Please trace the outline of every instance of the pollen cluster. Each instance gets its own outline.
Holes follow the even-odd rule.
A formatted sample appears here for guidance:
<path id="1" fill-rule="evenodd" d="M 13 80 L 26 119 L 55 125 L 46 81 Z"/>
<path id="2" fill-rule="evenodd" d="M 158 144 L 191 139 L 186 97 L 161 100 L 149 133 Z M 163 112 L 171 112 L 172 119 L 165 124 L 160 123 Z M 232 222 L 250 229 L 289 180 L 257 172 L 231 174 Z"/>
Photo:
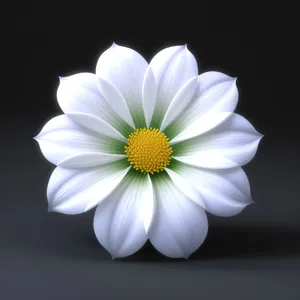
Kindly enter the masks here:
<path id="1" fill-rule="evenodd" d="M 161 133 L 158 129 L 149 127 L 149 129 L 145 128 L 136 129 L 133 133 L 131 133 L 127 139 L 127 146 L 125 146 L 125 152 L 128 156 L 128 160 L 133 167 L 143 173 L 149 173 L 153 174 L 162 171 L 170 163 L 171 159 L 171 154 L 173 151 L 169 144 L 167 136 L 163 133 Z"/>

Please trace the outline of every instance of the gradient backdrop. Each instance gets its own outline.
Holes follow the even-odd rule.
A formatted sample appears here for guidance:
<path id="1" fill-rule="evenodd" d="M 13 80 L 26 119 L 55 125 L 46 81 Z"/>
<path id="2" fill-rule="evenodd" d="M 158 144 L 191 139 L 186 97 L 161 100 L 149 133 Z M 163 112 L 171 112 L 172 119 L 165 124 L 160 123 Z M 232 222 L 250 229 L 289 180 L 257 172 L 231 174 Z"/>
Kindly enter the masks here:
<path id="1" fill-rule="evenodd" d="M 1 133 L 0 266 L 0 300 L 28 299 L 32 300 L 91 299 L 239 299 L 247 300 L 270 299 L 300 299 L 300 246 L 299 147 L 296 113 L 288 104 L 289 99 L 279 97 L 278 91 L 280 84 L 277 59 L 268 40 L 257 40 L 251 35 L 227 32 L 190 36 L 171 36 L 160 38 L 156 36 L 130 37 L 77 34 L 18 32 L 8 39 L 10 64 L 7 75 L 7 83 L 3 88 L 9 97 L 2 98 Z M 244 167 L 250 181 L 253 199 L 257 203 L 246 208 L 240 215 L 230 218 L 222 218 L 209 215 L 209 232 L 206 240 L 200 249 L 187 261 L 169 259 L 159 254 L 149 245 L 127 259 L 112 261 L 110 256 L 95 239 L 92 225 L 94 210 L 81 215 L 70 216 L 47 212 L 46 185 L 54 167 L 43 158 L 37 143 L 33 139 L 49 119 L 61 113 L 56 100 L 56 89 L 59 83 L 58 76 L 65 76 L 80 72 L 94 72 L 98 56 L 114 42 L 129 46 L 140 52 L 149 61 L 155 53 L 167 46 L 188 43 L 189 48 L 198 60 L 200 71 L 217 70 L 239 78 L 237 82 L 240 94 L 239 103 L 236 111 L 246 117 L 264 137 L 253 161 Z"/>

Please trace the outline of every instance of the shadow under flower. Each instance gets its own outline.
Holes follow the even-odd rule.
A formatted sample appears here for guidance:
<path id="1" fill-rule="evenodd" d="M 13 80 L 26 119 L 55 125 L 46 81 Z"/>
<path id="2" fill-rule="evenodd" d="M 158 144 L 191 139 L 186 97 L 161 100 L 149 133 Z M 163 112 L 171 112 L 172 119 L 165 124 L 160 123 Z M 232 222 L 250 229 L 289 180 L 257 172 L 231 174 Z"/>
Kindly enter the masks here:
<path id="1" fill-rule="evenodd" d="M 234 226 L 230 227 L 226 226 L 224 227 L 210 227 L 206 239 L 200 248 L 189 257 L 188 261 L 209 261 L 235 259 L 233 260 L 244 259 L 248 260 L 264 258 L 300 256 L 300 228 L 258 227 L 243 226 L 243 227 Z M 70 229 L 66 229 L 62 232 L 48 232 L 48 238 L 45 240 L 39 236 L 31 238 L 30 249 L 34 246 L 36 251 L 43 255 L 57 256 L 61 258 L 71 260 L 100 261 L 111 261 L 112 259 L 110 255 L 98 242 L 94 234 L 87 230 L 73 232 L 70 234 Z M 157 251 L 149 241 L 137 252 L 129 257 L 113 259 L 116 262 L 172 262 L 180 261 L 185 262 L 185 259 L 174 259 L 166 257 Z M 22 242 L 23 247 L 26 244 Z"/>
<path id="2" fill-rule="evenodd" d="M 232 258 L 237 259 L 256 259 L 269 257 L 300 256 L 300 229 L 287 228 L 261 227 L 254 228 L 252 227 L 210 227 L 209 231 L 206 239 L 202 246 L 194 253 L 190 256 L 189 260 L 223 260 Z M 164 256 L 157 252 L 150 242 L 147 242 L 143 248 L 133 255 L 122 259 L 116 259 L 119 261 L 148 261 L 152 262 L 159 261 L 186 261 L 183 259 L 172 259 Z"/>

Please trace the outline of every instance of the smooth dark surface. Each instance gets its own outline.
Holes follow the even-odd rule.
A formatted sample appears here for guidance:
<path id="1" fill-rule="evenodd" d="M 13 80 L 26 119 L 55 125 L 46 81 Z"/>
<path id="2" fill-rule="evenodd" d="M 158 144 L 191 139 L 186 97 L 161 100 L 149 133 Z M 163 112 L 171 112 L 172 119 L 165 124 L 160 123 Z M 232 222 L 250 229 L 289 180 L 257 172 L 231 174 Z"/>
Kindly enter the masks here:
<path id="1" fill-rule="evenodd" d="M 64 299 L 245 299 L 300 300 L 300 259 L 299 140 L 296 112 L 290 102 L 288 110 L 282 103 L 286 100 L 279 97 L 278 90 L 280 80 L 274 63 L 276 54 L 272 52 L 268 41 L 260 42 L 250 35 L 216 33 L 197 36 L 159 38 L 150 36 L 131 38 L 112 36 L 108 38 L 91 36 L 84 34 L 57 34 L 19 32 L 9 39 L 13 63 L 9 70 L 12 76 L 5 87 L 10 96 L 6 101 L 6 106 L 1 118 L 1 152 L 0 267 L 0 300 L 29 299 L 33 300 Z M 47 212 L 46 185 L 54 167 L 44 159 L 37 144 L 33 139 L 48 120 L 61 113 L 57 104 L 55 95 L 59 77 L 79 72 L 93 72 L 98 56 L 114 42 L 135 48 L 149 60 L 158 51 L 167 46 L 186 43 L 200 63 L 200 71 L 218 70 L 237 77 L 240 96 L 237 112 L 249 119 L 258 130 L 265 135 L 253 161 L 244 168 L 250 180 L 253 199 L 256 203 L 246 208 L 240 215 L 230 218 L 219 218 L 209 214 L 209 230 L 207 238 L 202 246 L 188 261 L 168 259 L 157 253 L 149 243 L 136 254 L 126 259 L 112 261 L 110 256 L 95 239 L 92 224 L 94 210 L 76 217 Z"/>

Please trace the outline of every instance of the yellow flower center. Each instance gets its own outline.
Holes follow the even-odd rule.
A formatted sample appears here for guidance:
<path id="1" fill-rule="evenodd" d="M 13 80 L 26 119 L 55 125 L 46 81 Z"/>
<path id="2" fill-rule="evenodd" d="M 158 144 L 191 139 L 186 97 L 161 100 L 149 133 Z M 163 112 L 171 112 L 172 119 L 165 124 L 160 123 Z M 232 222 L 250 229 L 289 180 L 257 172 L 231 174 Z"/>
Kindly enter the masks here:
<path id="1" fill-rule="evenodd" d="M 159 130 L 154 128 L 140 128 L 135 131 L 128 136 L 127 141 L 127 146 L 125 146 L 125 152 L 128 156 L 128 160 L 133 167 L 143 173 L 153 173 L 162 171 L 169 164 L 171 160 L 171 154 L 173 151 L 169 144 L 167 136 L 163 133 L 159 132 Z"/>

